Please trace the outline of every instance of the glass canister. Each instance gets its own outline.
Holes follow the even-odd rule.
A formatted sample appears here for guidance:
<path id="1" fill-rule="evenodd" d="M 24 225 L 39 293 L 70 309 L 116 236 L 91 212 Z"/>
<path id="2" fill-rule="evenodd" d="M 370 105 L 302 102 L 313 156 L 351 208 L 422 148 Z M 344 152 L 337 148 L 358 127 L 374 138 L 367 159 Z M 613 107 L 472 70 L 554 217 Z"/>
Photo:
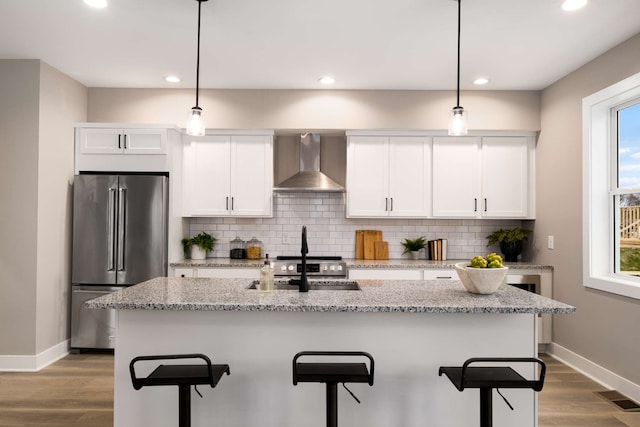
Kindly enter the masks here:
<path id="1" fill-rule="evenodd" d="M 262 246 L 262 242 L 254 236 L 253 238 L 246 243 L 246 259 L 261 259 Z"/>
<path id="2" fill-rule="evenodd" d="M 242 259 L 246 258 L 246 254 L 245 243 L 238 235 L 236 238 L 230 241 L 230 259 Z"/>

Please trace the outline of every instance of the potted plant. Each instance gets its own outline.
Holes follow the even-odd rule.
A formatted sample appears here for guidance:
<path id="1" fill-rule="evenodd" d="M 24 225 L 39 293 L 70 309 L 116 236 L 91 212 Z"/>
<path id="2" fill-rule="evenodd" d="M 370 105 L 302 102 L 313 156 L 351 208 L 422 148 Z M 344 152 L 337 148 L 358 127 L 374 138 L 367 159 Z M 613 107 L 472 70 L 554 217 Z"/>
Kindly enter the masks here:
<path id="1" fill-rule="evenodd" d="M 512 229 L 498 229 L 487 236 L 488 242 L 487 246 L 499 245 L 500 250 L 505 257 L 505 261 L 510 262 L 516 262 L 518 255 L 522 252 L 523 242 L 527 240 L 528 236 L 533 232 L 530 230 L 525 230 L 520 227 L 516 227 Z"/>
<path id="2" fill-rule="evenodd" d="M 403 254 L 411 253 L 412 259 L 419 259 L 419 250 L 426 248 L 426 238 L 424 236 L 414 239 L 404 239 L 401 243 L 404 248 Z"/>
<path id="3" fill-rule="evenodd" d="M 181 241 L 183 248 L 185 258 L 198 259 L 205 259 L 208 252 L 212 251 L 217 239 L 211 235 L 205 232 L 201 232 L 195 236 L 188 238 L 183 238 Z"/>

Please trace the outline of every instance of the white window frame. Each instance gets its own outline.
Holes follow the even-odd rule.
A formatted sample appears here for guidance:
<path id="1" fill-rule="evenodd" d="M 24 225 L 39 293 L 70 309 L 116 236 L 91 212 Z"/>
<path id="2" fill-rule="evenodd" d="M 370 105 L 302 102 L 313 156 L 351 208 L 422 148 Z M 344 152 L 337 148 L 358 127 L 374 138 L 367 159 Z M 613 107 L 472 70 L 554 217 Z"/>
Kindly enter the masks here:
<path id="1" fill-rule="evenodd" d="M 618 161 L 613 156 L 617 152 L 611 144 L 616 144 L 614 116 L 612 110 L 634 99 L 640 99 L 640 72 L 583 99 L 583 275 L 584 286 L 640 300 L 640 280 L 635 278 L 615 273 L 614 266 L 616 249 L 615 242 L 616 236 L 614 212 L 611 195 L 614 188 L 611 182 L 614 178 L 613 161 Z"/>

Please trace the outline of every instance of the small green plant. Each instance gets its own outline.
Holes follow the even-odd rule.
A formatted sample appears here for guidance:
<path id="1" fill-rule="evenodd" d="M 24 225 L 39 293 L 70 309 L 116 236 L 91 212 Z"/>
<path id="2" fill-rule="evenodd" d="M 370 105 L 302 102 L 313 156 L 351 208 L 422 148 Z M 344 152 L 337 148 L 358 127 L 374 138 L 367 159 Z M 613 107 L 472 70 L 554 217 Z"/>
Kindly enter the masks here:
<path id="1" fill-rule="evenodd" d="M 201 232 L 195 236 L 188 238 L 183 238 L 181 241 L 183 248 L 185 258 L 188 258 L 190 255 L 191 247 L 194 245 L 207 252 L 211 252 L 217 240 L 216 238 L 209 234 L 205 232 Z"/>
<path id="2" fill-rule="evenodd" d="M 493 232 L 487 236 L 488 242 L 487 246 L 497 245 L 503 242 L 510 243 L 527 240 L 527 237 L 533 232 L 530 230 L 526 230 L 519 227 L 511 229 L 499 229 Z"/>
<path id="3" fill-rule="evenodd" d="M 401 243 L 404 248 L 404 254 L 411 252 L 418 251 L 426 247 L 426 238 L 424 236 L 414 239 L 404 239 Z"/>

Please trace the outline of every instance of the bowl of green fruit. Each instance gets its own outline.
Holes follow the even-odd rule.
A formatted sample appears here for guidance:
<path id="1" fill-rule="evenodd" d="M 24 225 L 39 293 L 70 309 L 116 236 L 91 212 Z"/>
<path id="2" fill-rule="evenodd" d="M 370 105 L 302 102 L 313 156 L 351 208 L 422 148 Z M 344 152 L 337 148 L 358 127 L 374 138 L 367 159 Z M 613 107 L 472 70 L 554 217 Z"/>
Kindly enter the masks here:
<path id="1" fill-rule="evenodd" d="M 503 265 L 501 257 L 495 253 L 491 253 L 485 257 L 479 256 L 475 256 L 467 263 L 459 263 L 455 264 L 456 271 L 461 281 L 468 292 L 479 294 L 491 294 L 497 291 L 502 284 L 504 283 L 508 268 Z"/>

